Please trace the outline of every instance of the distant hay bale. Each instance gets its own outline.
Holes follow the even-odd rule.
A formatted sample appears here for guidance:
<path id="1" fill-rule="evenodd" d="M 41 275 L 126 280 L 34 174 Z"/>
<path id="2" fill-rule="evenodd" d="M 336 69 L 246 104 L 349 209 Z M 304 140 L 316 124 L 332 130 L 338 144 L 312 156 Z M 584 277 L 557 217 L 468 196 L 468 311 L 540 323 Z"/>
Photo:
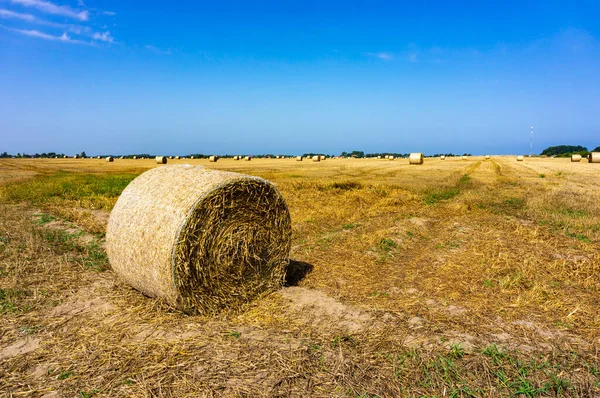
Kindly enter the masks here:
<path id="1" fill-rule="evenodd" d="M 107 158 L 106 156 L 106 161 L 109 162 L 114 162 L 114 158 L 112 156 L 108 156 Z"/>
<path id="2" fill-rule="evenodd" d="M 79 155 L 74 155 L 73 157 L 74 159 L 78 159 L 79 157 Z"/>
<path id="3" fill-rule="evenodd" d="M 326 160 L 326 156 L 324 155 L 319 155 L 319 160 L 322 161 Z"/>
<path id="4" fill-rule="evenodd" d="M 119 159 L 124 159 L 124 156 L 120 156 L 122 157 L 119 157 Z"/>
<path id="5" fill-rule="evenodd" d="M 303 160 L 302 156 L 296 156 L 296 161 L 302 161 Z"/>
<path id="6" fill-rule="evenodd" d="M 582 156 L 579 154 L 572 154 L 571 158 L 571 162 L 580 162 L 582 160 Z"/>
<path id="7" fill-rule="evenodd" d="M 176 165 L 155 168 L 142 174 L 132 181 L 121 194 L 110 216 L 106 236 L 106 250 L 113 270 L 126 282 L 147 296 L 160 298 L 184 312 L 209 314 L 225 308 L 235 308 L 263 294 L 280 288 L 283 282 L 291 248 L 291 222 L 289 210 L 283 197 L 271 183 L 261 178 L 189 165 Z"/>
<path id="8" fill-rule="evenodd" d="M 180 156 L 175 156 L 175 159 L 178 160 L 180 159 Z"/>
<path id="9" fill-rule="evenodd" d="M 523 155 L 519 155 L 518 157 L 517 155 L 517 161 L 524 161 L 524 157 Z"/>
<path id="10" fill-rule="evenodd" d="M 468 160 L 468 156 L 462 156 L 462 160 Z"/>
<path id="11" fill-rule="evenodd" d="M 388 158 L 388 160 L 393 160 L 396 158 L 392 155 L 390 155 L 386 158 Z"/>
<path id="12" fill-rule="evenodd" d="M 588 162 L 591 163 L 600 163 L 600 152 L 591 152 L 588 156 Z"/>
<path id="13" fill-rule="evenodd" d="M 210 156 L 209 158 L 209 162 L 217 162 L 218 158 L 219 160 L 218 156 Z"/>
<path id="14" fill-rule="evenodd" d="M 98 154 L 97 159 L 101 159 L 101 156 L 99 155 Z"/>
<path id="15" fill-rule="evenodd" d="M 378 157 L 377 155 L 377 159 L 381 159 L 381 158 L 380 154 Z"/>
<path id="16" fill-rule="evenodd" d="M 316 155 L 312 157 L 312 161 L 315 162 L 320 162 L 321 160 L 320 156 L 318 155 Z"/>
<path id="17" fill-rule="evenodd" d="M 156 163 L 159 164 L 167 164 L 167 157 L 165 156 L 156 156 L 155 159 Z"/>
<path id="18" fill-rule="evenodd" d="M 242 157 L 237 155 L 232 158 L 235 160 L 240 160 L 241 158 Z"/>
<path id="19" fill-rule="evenodd" d="M 443 155 L 441 156 L 440 157 L 441 160 L 445 160 L 447 158 Z"/>
<path id="20" fill-rule="evenodd" d="M 413 165 L 422 164 L 423 164 L 424 157 L 423 153 L 411 153 L 409 156 L 409 164 Z"/>
<path id="21" fill-rule="evenodd" d="M 485 155 L 485 159 L 487 160 L 490 159 L 490 155 Z"/>
<path id="22" fill-rule="evenodd" d="M 194 159 L 195 158 L 192 154 L 192 156 L 190 156 L 190 159 Z"/>
<path id="23" fill-rule="evenodd" d="M 246 161 L 251 161 L 252 159 L 252 157 L 251 156 L 247 156 L 243 159 Z"/>
<path id="24" fill-rule="evenodd" d="M 133 156 L 134 161 L 135 160 L 139 158 L 137 156 Z"/>

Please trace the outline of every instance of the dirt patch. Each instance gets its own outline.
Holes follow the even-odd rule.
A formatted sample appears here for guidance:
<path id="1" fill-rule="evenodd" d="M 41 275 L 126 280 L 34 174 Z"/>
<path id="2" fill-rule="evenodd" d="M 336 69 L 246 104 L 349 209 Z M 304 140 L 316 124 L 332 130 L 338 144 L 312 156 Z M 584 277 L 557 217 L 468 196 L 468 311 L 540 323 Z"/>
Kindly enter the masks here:
<path id="1" fill-rule="evenodd" d="M 307 322 L 316 326 L 323 325 L 330 325 L 339 327 L 348 331 L 355 332 L 362 330 L 372 321 L 372 317 L 368 313 L 344 304 L 337 300 L 328 296 L 322 292 L 310 289 L 298 287 L 290 287 L 281 290 L 280 293 L 282 297 L 290 301 L 289 307 L 293 312 L 298 312 L 297 316 Z"/>
<path id="2" fill-rule="evenodd" d="M 32 352 L 36 350 L 40 347 L 40 340 L 28 337 L 23 339 L 19 340 L 12 344 L 0 350 L 0 360 L 11 358 L 20 355 L 26 354 Z"/>

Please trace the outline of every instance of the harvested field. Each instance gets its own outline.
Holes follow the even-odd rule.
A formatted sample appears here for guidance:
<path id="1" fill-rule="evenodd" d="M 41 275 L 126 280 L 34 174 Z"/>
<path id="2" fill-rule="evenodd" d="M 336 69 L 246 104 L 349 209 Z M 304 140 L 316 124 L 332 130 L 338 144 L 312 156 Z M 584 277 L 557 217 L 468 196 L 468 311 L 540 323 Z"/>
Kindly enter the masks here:
<path id="1" fill-rule="evenodd" d="M 325 162 L 298 162 L 293 159 L 255 159 L 245 163 L 222 157 L 216 164 L 206 159 L 169 160 L 169 164 L 190 164 L 262 177 L 274 183 L 287 202 L 292 220 L 292 262 L 288 265 L 286 287 L 243 306 L 211 317 L 181 314 L 159 299 L 145 297 L 120 280 L 111 270 L 103 247 L 108 215 L 125 186 L 145 170 L 159 166 L 154 159 L 92 162 L 70 159 L 2 159 L 0 167 L 0 396 L 160 397 L 269 396 L 364 397 L 429 396 L 480 397 L 529 396 L 600 396 L 600 195 L 599 164 L 558 159 L 483 157 L 428 159 L 421 167 L 379 159 L 329 159 Z"/>

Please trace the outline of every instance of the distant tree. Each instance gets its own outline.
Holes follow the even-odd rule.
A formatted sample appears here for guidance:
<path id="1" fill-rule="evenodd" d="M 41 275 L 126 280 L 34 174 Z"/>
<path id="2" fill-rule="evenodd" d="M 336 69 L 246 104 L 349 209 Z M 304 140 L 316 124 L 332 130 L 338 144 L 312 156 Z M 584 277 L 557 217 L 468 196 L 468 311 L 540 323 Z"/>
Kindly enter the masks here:
<path id="1" fill-rule="evenodd" d="M 580 154 L 583 156 L 587 156 L 589 152 L 586 147 L 582 146 L 566 145 L 561 145 L 557 146 L 552 146 L 547 148 L 542 151 L 541 155 L 549 156 L 564 157 L 569 157 L 573 154 Z"/>
<path id="2" fill-rule="evenodd" d="M 82 151 L 80 155 L 81 158 L 86 158 L 87 156 L 85 151 Z"/>
<path id="3" fill-rule="evenodd" d="M 590 152 L 600 152 L 600 146 L 597 147 Z"/>

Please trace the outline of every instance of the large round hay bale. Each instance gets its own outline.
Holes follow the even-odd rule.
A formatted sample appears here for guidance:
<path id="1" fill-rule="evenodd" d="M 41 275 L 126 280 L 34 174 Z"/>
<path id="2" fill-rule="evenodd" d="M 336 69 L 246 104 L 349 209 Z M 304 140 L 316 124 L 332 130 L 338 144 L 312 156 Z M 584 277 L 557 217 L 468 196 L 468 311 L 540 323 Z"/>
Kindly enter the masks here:
<path id="1" fill-rule="evenodd" d="M 517 155 L 517 161 L 524 161 L 524 157 L 523 155 L 519 155 L 518 157 Z"/>
<path id="2" fill-rule="evenodd" d="M 321 157 L 318 155 L 316 155 L 312 157 L 312 161 L 315 162 L 319 162 L 321 161 Z"/>
<path id="3" fill-rule="evenodd" d="M 261 178 L 189 165 L 176 165 L 155 168 L 140 175 L 128 185 L 119 198 L 110 216 L 106 237 L 106 250 L 113 270 L 129 284 L 146 295 L 161 298 L 173 306 L 186 312 L 212 313 L 225 308 L 234 308 L 282 285 L 291 247 L 291 219 L 286 203 L 279 191 L 269 182 Z"/>
<path id="4" fill-rule="evenodd" d="M 107 158 L 106 156 L 106 161 L 109 162 L 114 162 L 114 158 L 112 156 L 108 156 Z"/>
<path id="5" fill-rule="evenodd" d="M 441 160 L 445 160 L 447 158 L 443 155 L 441 156 L 440 157 Z"/>
<path id="6" fill-rule="evenodd" d="M 210 156 L 209 158 L 209 162 L 217 162 L 218 158 L 219 160 L 218 156 Z"/>
<path id="7" fill-rule="evenodd" d="M 572 154 L 571 158 L 571 162 L 580 162 L 582 160 L 582 156 L 579 154 Z"/>
<path id="8" fill-rule="evenodd" d="M 588 156 L 588 162 L 591 163 L 600 163 L 600 152 L 591 152 Z"/>
<path id="9" fill-rule="evenodd" d="M 177 160 L 180 160 L 180 156 L 175 156 L 176 161 Z"/>
<path id="10" fill-rule="evenodd" d="M 422 164 L 423 164 L 424 157 L 423 153 L 411 153 L 409 156 L 409 164 L 413 165 Z"/>
<path id="11" fill-rule="evenodd" d="M 157 164 L 167 164 L 167 157 L 165 156 L 156 156 L 155 160 Z"/>
<path id="12" fill-rule="evenodd" d="M 488 160 L 491 158 L 490 155 L 485 155 L 485 159 Z"/>
<path id="13" fill-rule="evenodd" d="M 296 156 L 296 161 L 302 161 L 303 160 L 302 156 Z"/>
<path id="14" fill-rule="evenodd" d="M 251 161 L 252 159 L 252 157 L 251 156 L 247 156 L 243 159 L 246 161 Z"/>
<path id="15" fill-rule="evenodd" d="M 462 160 L 468 160 L 468 156 L 462 156 Z"/>
<path id="16" fill-rule="evenodd" d="M 396 158 L 392 155 L 390 155 L 386 157 L 388 158 L 386 159 L 390 160 L 394 160 Z"/>

